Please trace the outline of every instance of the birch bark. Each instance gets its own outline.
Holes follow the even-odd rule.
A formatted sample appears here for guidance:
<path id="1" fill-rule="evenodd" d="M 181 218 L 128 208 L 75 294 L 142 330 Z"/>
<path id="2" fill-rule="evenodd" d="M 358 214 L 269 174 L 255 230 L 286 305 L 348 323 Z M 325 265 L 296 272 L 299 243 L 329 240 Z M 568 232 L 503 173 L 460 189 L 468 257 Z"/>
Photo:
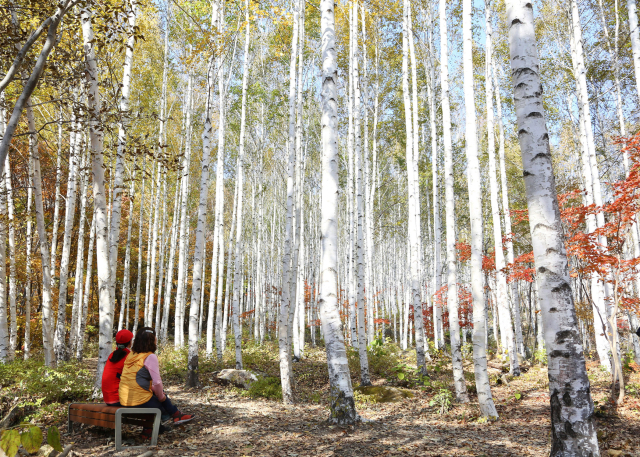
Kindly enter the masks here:
<path id="1" fill-rule="evenodd" d="M 124 168 L 124 158 L 127 139 L 127 129 L 129 113 L 129 102 L 131 82 L 131 73 L 135 40 L 136 23 L 138 11 L 138 0 L 130 0 L 127 16 L 129 36 L 125 48 L 125 59 L 123 70 L 119 108 L 118 133 L 118 139 L 116 155 L 115 172 L 113 187 L 109 234 L 109 259 L 110 263 L 109 290 L 111 300 L 111 322 L 115 311 L 116 289 L 116 277 L 121 216 Z"/>
<path id="2" fill-rule="evenodd" d="M 552 442 L 551 457 L 590 456 L 600 456 L 593 413 L 593 405 L 569 279 L 567 258 L 552 166 L 549 139 L 546 127 L 539 71 L 539 61 L 534 26 L 532 4 L 521 0 L 508 0 L 507 5 L 507 16 L 514 97 L 522 155 L 539 297 L 544 323 L 545 342 L 547 346 L 552 428 Z"/>
<path id="3" fill-rule="evenodd" d="M 516 376 L 520 375 L 518 359 L 518 352 L 516 348 L 507 292 L 507 287 L 500 215 L 500 207 L 498 201 L 498 195 L 499 191 L 496 173 L 495 144 L 492 77 L 491 78 L 492 44 L 491 0 L 488 0 L 485 7 L 486 52 L 485 63 L 485 92 L 487 115 L 486 119 L 487 125 L 487 148 L 489 160 L 490 201 L 492 214 L 496 277 L 496 296 L 499 313 L 503 352 L 508 351 L 510 366 L 510 373 Z"/>
<path id="4" fill-rule="evenodd" d="M 291 283 L 292 279 L 291 268 L 291 248 L 293 233 L 293 209 L 294 187 L 295 157 L 295 128 L 296 124 L 295 107 L 296 83 L 297 78 L 296 71 L 297 50 L 298 44 L 300 1 L 294 1 L 292 46 L 290 66 L 289 105 L 288 159 L 288 167 L 285 233 L 282 263 L 282 290 L 279 323 L 279 355 L 283 402 L 288 404 L 293 403 L 293 394 L 291 385 L 292 377 L 289 318 L 291 298 Z"/>
<path id="5" fill-rule="evenodd" d="M 333 0 L 321 0 L 320 8 L 321 12 L 322 62 L 323 73 L 322 82 L 322 143 L 323 149 L 322 162 L 321 209 L 322 213 L 321 230 L 321 276 L 319 310 L 326 347 L 329 375 L 331 407 L 331 421 L 343 425 L 354 424 L 359 418 L 356 412 L 338 305 L 337 257 L 338 237 L 337 215 L 339 182 L 338 177 L 337 130 L 338 119 L 337 66 L 334 6 Z"/>
<path id="6" fill-rule="evenodd" d="M 472 15 L 472 0 L 463 0 L 463 43 L 465 123 L 465 136 L 467 163 L 467 172 L 471 234 L 471 256 L 470 263 L 473 304 L 473 348 L 474 370 L 476 385 L 481 412 L 486 417 L 498 417 L 492 397 L 487 368 L 485 335 L 486 331 L 486 313 L 483 290 L 482 253 L 482 195 L 478 154 L 477 134 L 474 89 L 473 84 L 473 40 L 471 27 Z"/>
<path id="7" fill-rule="evenodd" d="M 638 27 L 638 20 L 636 4 L 636 0 L 627 0 L 627 7 L 629 24 L 630 38 L 632 50 L 637 95 L 640 100 L 640 31 Z"/>
<path id="8" fill-rule="evenodd" d="M 109 275 L 110 277 L 107 213 L 104 180 L 103 145 L 103 132 L 100 119 L 101 115 L 101 104 L 98 83 L 98 69 L 95 55 L 92 22 L 92 13 L 87 8 L 83 8 L 81 12 L 83 39 L 85 55 L 85 72 L 86 82 L 89 88 L 87 98 L 92 158 L 93 190 L 96 226 L 96 250 L 99 297 L 99 340 L 98 367 L 97 371 L 95 389 L 100 389 L 102 374 L 106 361 L 112 349 L 112 320 L 109 285 Z"/>

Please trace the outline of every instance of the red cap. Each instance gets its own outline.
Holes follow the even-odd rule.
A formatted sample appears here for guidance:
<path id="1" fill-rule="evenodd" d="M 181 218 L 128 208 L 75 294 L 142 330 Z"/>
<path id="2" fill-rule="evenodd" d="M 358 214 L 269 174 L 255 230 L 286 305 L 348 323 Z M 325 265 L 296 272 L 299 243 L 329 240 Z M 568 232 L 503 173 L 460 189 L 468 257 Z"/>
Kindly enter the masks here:
<path id="1" fill-rule="evenodd" d="M 117 332 L 116 337 L 116 344 L 127 344 L 132 340 L 134 336 L 132 332 L 126 329 L 124 329 Z"/>

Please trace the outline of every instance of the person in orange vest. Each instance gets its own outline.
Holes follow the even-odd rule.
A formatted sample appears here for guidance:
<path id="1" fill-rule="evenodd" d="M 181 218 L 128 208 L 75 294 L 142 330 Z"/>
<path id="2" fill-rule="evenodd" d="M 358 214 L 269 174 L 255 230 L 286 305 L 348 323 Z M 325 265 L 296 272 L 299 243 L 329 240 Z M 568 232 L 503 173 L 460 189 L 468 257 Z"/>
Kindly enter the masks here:
<path id="1" fill-rule="evenodd" d="M 116 350 L 110 354 L 104 368 L 101 385 L 102 389 L 103 399 L 106 404 L 110 406 L 121 406 L 119 399 L 119 390 L 120 380 L 126 358 L 129 354 L 133 337 L 133 333 L 126 329 L 122 329 L 116 335 Z"/>
<path id="2" fill-rule="evenodd" d="M 194 419 L 194 415 L 184 414 L 172 403 L 164 391 L 159 369 L 159 362 L 155 353 L 157 348 L 157 339 L 155 331 L 150 327 L 143 327 L 137 331 L 132 348 L 131 354 L 126 358 L 120 380 L 119 391 L 120 403 L 124 406 L 142 408 L 157 408 L 161 410 L 162 414 L 170 416 L 174 425 L 185 423 Z M 143 438 L 150 438 L 152 429 L 144 429 L 142 433 Z"/>

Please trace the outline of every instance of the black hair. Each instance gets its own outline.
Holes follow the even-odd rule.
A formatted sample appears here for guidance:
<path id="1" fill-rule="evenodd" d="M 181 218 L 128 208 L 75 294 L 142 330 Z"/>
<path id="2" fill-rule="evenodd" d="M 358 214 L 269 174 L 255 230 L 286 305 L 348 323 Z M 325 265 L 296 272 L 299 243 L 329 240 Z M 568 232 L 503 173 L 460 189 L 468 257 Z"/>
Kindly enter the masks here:
<path id="1" fill-rule="evenodd" d="M 112 363 L 117 363 L 128 355 L 128 351 L 125 350 L 128 344 L 117 344 L 117 348 L 113 353 L 109 359 Z"/>
<path id="2" fill-rule="evenodd" d="M 136 353 L 155 353 L 157 348 L 156 343 L 156 334 L 154 329 L 150 327 L 142 327 L 137 331 L 132 348 L 132 351 Z"/>

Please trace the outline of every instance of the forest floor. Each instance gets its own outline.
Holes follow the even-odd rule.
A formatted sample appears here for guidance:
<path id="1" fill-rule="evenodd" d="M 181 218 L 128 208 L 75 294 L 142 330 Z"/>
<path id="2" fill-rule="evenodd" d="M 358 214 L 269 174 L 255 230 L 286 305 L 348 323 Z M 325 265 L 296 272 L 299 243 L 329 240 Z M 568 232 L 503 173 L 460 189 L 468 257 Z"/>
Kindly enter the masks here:
<path id="1" fill-rule="evenodd" d="M 371 397 L 356 394 L 356 406 L 364 422 L 354 427 L 329 426 L 327 401 L 328 379 L 324 351 L 320 349 L 309 349 L 304 359 L 294 365 L 297 403 L 287 407 L 277 400 L 262 398 L 235 387 L 227 387 L 215 384 L 213 371 L 201 371 L 202 387 L 185 390 L 180 366 L 185 353 L 160 353 L 168 394 L 182 411 L 197 414 L 197 419 L 160 436 L 154 455 L 163 456 L 437 456 L 548 456 L 550 447 L 549 399 L 546 366 L 523 364 L 523 375 L 516 378 L 505 375 L 502 363 L 496 358 L 489 360 L 493 396 L 500 418 L 486 423 L 481 419 L 473 385 L 473 366 L 469 358 L 465 359 L 465 372 L 471 400 L 468 404 L 448 403 L 453 389 L 451 371 L 445 357 L 436 358 L 429 365 L 429 379 L 425 381 L 412 374 L 412 352 L 402 352 L 394 345 L 385 345 L 370 356 L 373 384 L 404 387 L 415 396 L 396 403 L 373 403 Z M 609 403 L 609 375 L 601 371 L 596 362 L 588 362 L 602 456 L 640 456 L 640 374 L 632 369 L 627 372 L 628 395 L 623 406 L 615 409 Z M 115 452 L 113 431 L 94 427 L 76 427 L 71 435 L 64 433 L 65 427 L 61 424 L 63 444 L 75 443 L 73 456 L 137 456 L 145 451 L 140 449 Z M 277 346 L 273 345 L 244 350 L 245 368 L 278 378 Z M 127 428 L 123 434 L 127 444 L 140 444 L 139 429 Z M 359 377 L 357 355 L 354 350 L 349 355 L 354 385 Z M 225 366 L 232 367 L 231 359 L 225 358 Z M 202 368 L 214 370 L 216 366 Z"/>

